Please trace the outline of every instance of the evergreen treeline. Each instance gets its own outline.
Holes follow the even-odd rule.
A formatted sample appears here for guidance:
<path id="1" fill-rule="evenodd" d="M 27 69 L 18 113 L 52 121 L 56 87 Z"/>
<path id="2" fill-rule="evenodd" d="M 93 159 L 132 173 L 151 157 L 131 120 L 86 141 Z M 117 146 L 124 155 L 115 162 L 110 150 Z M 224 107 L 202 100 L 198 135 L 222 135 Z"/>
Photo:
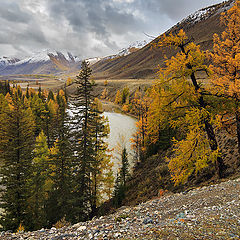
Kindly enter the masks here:
<path id="1" fill-rule="evenodd" d="M 10 85 L 8 81 L 1 82 L 0 80 L 0 94 L 7 95 L 5 94 L 10 93 Z"/>
<path id="2" fill-rule="evenodd" d="M 37 92 L 32 89 L 27 88 L 24 93 L 20 87 L 9 88 L 8 83 L 1 84 L 0 105 L 0 170 L 1 202 L 0 207 L 3 212 L 0 219 L 0 224 L 3 230 L 11 230 L 16 231 L 20 226 L 20 229 L 33 230 L 51 226 L 61 220 L 73 223 L 89 219 L 97 214 L 97 208 L 103 199 L 110 198 L 113 186 L 113 178 L 112 165 L 110 161 L 110 155 L 107 150 L 108 146 L 105 140 L 109 133 L 108 120 L 102 116 L 100 102 L 92 96 L 92 84 L 89 80 L 91 71 L 87 63 L 83 62 L 81 70 L 77 80 L 78 89 L 73 104 L 76 109 L 72 112 L 74 116 L 69 115 L 69 104 L 66 99 L 66 95 L 62 89 L 56 95 L 51 92 L 42 91 L 40 87 Z"/>

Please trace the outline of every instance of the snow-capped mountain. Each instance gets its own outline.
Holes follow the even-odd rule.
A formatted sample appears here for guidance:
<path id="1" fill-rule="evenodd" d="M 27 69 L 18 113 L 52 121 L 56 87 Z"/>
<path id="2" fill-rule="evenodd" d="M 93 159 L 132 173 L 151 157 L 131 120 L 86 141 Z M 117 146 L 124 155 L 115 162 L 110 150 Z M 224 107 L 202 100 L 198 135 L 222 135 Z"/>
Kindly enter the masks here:
<path id="1" fill-rule="evenodd" d="M 129 54 L 123 57 L 116 57 L 110 61 L 108 60 L 101 60 L 92 66 L 94 77 L 99 79 L 103 78 L 122 79 L 136 78 L 138 79 L 142 78 L 151 79 L 155 78 L 160 65 L 163 68 L 165 65 L 165 56 L 171 58 L 177 51 L 173 48 L 164 49 L 160 47 L 156 48 L 153 46 L 157 45 L 162 35 L 160 35 L 150 43 L 140 49 L 133 54 Z M 213 41 L 213 35 L 216 33 L 220 35 L 225 28 L 224 24 L 220 24 L 221 13 L 225 12 L 233 6 L 234 0 L 229 0 L 218 4 L 201 9 L 188 16 L 164 33 L 166 35 L 171 32 L 174 34 L 178 33 L 180 29 L 183 29 L 187 36 L 196 43 L 204 50 L 212 51 Z"/>
<path id="2" fill-rule="evenodd" d="M 103 58 L 97 57 L 93 58 L 86 59 L 87 63 L 88 61 L 90 65 L 91 65 L 101 60 Z"/>
<path id="3" fill-rule="evenodd" d="M 102 57 L 98 57 L 86 59 L 90 64 L 91 65 L 96 63 L 101 60 L 113 59 L 115 58 L 129 55 L 129 54 L 134 52 L 148 44 L 151 41 L 144 40 L 142 41 L 137 41 L 133 43 L 130 44 L 127 48 L 123 48 L 116 54 L 108 56 Z"/>
<path id="4" fill-rule="evenodd" d="M 81 60 L 77 57 L 73 55 L 69 52 L 52 50 L 47 49 L 33 54 L 20 60 L 16 58 L 17 59 L 11 59 L 6 57 L 0 58 L 0 75 L 5 75 L 26 74 L 49 74 L 68 71 L 75 70 L 79 69 L 80 67 Z"/>
<path id="5" fill-rule="evenodd" d="M 0 57 L 0 67 L 3 67 L 9 65 L 15 64 L 21 60 L 17 58 L 11 58 L 4 56 L 2 57 Z"/>
<path id="6" fill-rule="evenodd" d="M 196 24 L 199 22 L 206 20 L 211 17 L 221 14 L 221 13 L 226 11 L 232 7 L 235 1 L 236 0 L 229 0 L 222 3 L 213 5 L 205 8 L 203 8 L 191 14 L 178 23 L 166 32 L 166 35 L 169 31 L 170 33 L 174 28 L 178 28 L 180 26 L 187 26 L 187 28 L 189 28 L 195 24 Z"/>
<path id="7" fill-rule="evenodd" d="M 148 44 L 148 41 L 146 40 L 142 40 L 144 41 L 137 41 L 131 44 L 126 48 L 121 49 L 117 55 L 118 56 L 125 56 L 133 52 L 134 52 L 139 49 L 143 47 Z"/>
<path id="8" fill-rule="evenodd" d="M 48 50 L 42 50 L 44 51 L 34 53 L 33 55 L 25 58 L 16 63 L 16 64 L 33 63 L 46 62 L 51 60 L 51 58 L 54 58 L 71 63 L 79 62 L 80 60 L 78 57 L 74 56 L 69 52 L 60 52 L 55 50 L 51 50 L 47 49 Z"/>

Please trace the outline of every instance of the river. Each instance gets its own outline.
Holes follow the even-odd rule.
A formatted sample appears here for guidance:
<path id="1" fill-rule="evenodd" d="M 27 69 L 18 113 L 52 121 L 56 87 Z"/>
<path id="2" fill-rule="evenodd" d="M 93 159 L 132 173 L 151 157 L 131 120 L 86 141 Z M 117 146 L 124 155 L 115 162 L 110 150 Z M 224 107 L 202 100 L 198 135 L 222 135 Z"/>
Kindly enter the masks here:
<path id="1" fill-rule="evenodd" d="M 109 149 L 113 149 L 112 153 L 112 160 L 114 164 L 113 170 L 116 175 L 117 170 L 120 166 L 121 160 L 121 156 L 117 152 L 117 146 L 119 142 L 121 146 L 125 145 L 128 154 L 128 158 L 130 166 L 134 165 L 133 164 L 133 160 L 134 156 L 133 150 L 131 148 L 131 143 L 130 139 L 131 139 L 136 130 L 136 119 L 130 116 L 124 114 L 112 112 L 104 112 L 103 115 L 108 118 L 110 129 L 110 133 L 108 139 L 107 137 L 107 141 L 109 145 Z M 74 116 L 74 108 L 72 104 L 68 110 L 70 116 Z M 124 143 L 122 140 L 124 137 Z"/>
<path id="2" fill-rule="evenodd" d="M 113 157 L 112 158 L 114 165 L 113 169 L 115 173 L 119 167 L 121 162 L 121 158 L 120 154 L 116 153 L 118 152 L 118 147 L 117 149 L 118 142 L 121 146 L 125 145 L 127 150 L 128 155 L 128 159 L 131 167 L 133 164 L 133 160 L 134 154 L 132 149 L 131 148 L 131 143 L 130 139 L 131 139 L 136 130 L 136 119 L 127 115 L 122 114 L 120 113 L 108 112 L 104 112 L 104 116 L 108 118 L 109 122 L 110 129 L 110 133 L 109 137 L 107 141 L 109 145 L 109 149 L 114 149 L 112 153 Z"/>

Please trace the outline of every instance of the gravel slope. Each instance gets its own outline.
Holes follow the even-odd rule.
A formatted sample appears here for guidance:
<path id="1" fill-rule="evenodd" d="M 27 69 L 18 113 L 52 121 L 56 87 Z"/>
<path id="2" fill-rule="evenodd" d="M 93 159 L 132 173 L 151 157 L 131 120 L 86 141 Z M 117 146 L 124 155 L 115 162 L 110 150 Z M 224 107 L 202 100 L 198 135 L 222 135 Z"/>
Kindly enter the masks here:
<path id="1" fill-rule="evenodd" d="M 175 239 L 240 239 L 240 178 L 236 180 L 231 180 L 215 185 L 208 186 L 177 194 L 170 194 L 141 204 L 135 207 L 122 207 L 116 213 L 83 223 L 79 223 L 72 226 L 59 229 L 54 228 L 50 229 L 42 229 L 38 231 L 13 234 L 8 232 L 4 232 L 0 233 L 0 240 L 25 239 L 31 240 L 38 239 L 46 240 L 81 239 Z"/>

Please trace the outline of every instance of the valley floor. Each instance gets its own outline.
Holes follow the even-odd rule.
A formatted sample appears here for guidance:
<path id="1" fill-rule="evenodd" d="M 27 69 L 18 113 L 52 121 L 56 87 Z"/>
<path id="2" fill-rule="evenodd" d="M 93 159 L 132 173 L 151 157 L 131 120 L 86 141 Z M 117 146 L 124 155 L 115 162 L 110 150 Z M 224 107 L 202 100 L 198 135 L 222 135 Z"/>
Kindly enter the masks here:
<path id="1" fill-rule="evenodd" d="M 72 226 L 59 229 L 54 228 L 50 229 L 42 229 L 38 231 L 13 234 L 6 232 L 0 233 L 0 240 L 25 239 L 33 240 L 38 239 L 46 240 L 81 239 L 139 239 L 199 239 L 240 239 L 240 177 L 239 179 L 226 181 L 219 184 L 200 188 L 185 192 L 167 195 L 141 204 L 135 207 L 121 207 L 116 213 L 86 222 L 79 223 Z"/>

